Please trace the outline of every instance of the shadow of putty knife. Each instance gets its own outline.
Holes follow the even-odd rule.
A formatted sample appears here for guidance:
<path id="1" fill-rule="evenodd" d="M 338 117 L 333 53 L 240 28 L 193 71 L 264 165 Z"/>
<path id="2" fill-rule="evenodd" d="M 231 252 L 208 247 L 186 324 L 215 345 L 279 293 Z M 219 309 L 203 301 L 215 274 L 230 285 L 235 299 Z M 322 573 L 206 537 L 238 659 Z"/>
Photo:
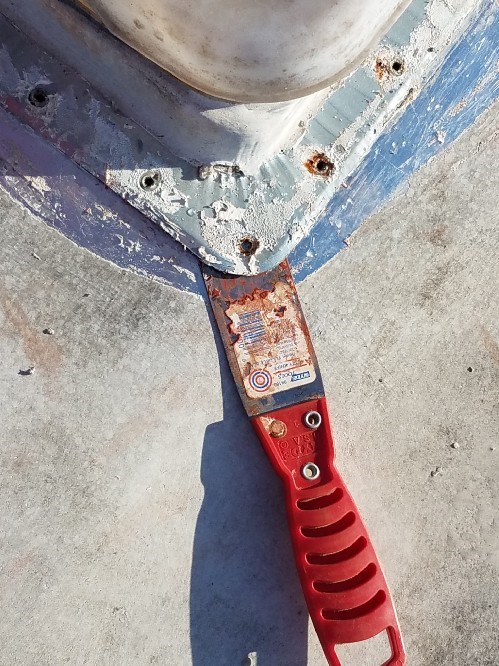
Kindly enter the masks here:
<path id="1" fill-rule="evenodd" d="M 335 650 L 337 645 L 367 640 L 386 630 L 393 655 L 382 666 L 403 666 L 406 660 L 399 627 L 388 587 L 367 531 L 354 502 L 334 464 L 334 444 L 320 371 L 288 263 L 284 261 L 274 269 L 256 276 L 240 277 L 221 273 L 203 264 L 202 268 L 208 293 L 232 373 L 245 408 L 259 439 L 284 485 L 289 525 L 296 563 L 308 609 L 329 665 L 342 666 Z"/>

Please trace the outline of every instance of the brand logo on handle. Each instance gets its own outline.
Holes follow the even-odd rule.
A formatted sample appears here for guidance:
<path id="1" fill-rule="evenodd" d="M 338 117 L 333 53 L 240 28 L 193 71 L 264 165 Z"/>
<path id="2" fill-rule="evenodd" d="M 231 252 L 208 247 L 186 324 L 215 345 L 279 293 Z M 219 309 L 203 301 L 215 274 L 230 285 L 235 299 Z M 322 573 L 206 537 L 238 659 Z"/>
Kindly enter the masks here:
<path id="1" fill-rule="evenodd" d="M 267 390 L 272 384 L 272 376 L 268 371 L 264 370 L 256 370 L 251 373 L 249 378 L 249 382 L 254 391 L 263 392 Z"/>
<path id="2" fill-rule="evenodd" d="M 300 434 L 284 440 L 280 440 L 278 443 L 282 459 L 285 461 L 302 458 L 303 457 L 315 453 L 316 451 L 315 433 L 313 432 L 304 434 Z"/>

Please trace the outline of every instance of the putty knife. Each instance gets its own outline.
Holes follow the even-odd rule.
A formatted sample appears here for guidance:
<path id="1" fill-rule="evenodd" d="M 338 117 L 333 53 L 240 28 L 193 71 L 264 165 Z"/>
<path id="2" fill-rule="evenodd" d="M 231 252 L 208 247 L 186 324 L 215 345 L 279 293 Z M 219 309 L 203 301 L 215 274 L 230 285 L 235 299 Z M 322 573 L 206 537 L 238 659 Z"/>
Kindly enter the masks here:
<path id="1" fill-rule="evenodd" d="M 203 264 L 202 268 L 208 293 L 233 376 L 246 411 L 265 451 L 284 485 L 290 533 L 297 567 L 310 615 L 330 666 L 342 666 L 335 650 L 337 645 L 367 640 L 386 630 L 393 655 L 382 666 L 404 666 L 405 656 L 399 626 L 387 583 L 365 526 L 354 502 L 334 464 L 334 443 L 320 371 L 288 263 L 284 261 L 274 269 L 256 276 L 238 277 L 221 273 Z"/>

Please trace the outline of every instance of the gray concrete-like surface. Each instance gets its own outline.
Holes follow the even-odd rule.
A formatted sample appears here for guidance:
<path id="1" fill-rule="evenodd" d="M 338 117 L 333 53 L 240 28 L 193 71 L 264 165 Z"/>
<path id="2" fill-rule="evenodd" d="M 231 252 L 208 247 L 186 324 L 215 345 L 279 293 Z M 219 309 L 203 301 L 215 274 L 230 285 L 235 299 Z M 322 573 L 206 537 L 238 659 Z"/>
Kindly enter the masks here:
<path id="1" fill-rule="evenodd" d="M 100 665 L 241 666 L 250 652 L 257 653 L 258 666 L 320 666 L 326 663 L 308 621 L 293 564 L 280 488 L 246 419 L 202 300 L 115 268 L 75 246 L 0 193 L 0 665 L 6 666 Z M 365 517 L 393 591 L 411 666 L 498 665 L 499 547 L 497 520 L 499 467 L 498 416 L 499 339 L 498 254 L 499 157 L 496 104 L 457 143 L 414 176 L 397 198 L 359 229 L 348 248 L 299 287 L 326 384 L 335 425 L 337 461 Z M 346 666 L 376 666 L 370 645 L 348 650 Z M 34 366 L 34 374 L 17 374 Z"/>

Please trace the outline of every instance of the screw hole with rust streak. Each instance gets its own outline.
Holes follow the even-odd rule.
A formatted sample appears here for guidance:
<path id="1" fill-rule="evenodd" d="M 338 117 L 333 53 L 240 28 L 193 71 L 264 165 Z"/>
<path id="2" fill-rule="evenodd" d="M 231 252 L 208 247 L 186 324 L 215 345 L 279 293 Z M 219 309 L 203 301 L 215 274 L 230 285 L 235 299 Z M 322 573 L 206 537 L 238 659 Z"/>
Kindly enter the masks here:
<path id="1" fill-rule="evenodd" d="M 242 255 L 246 256 L 250 256 L 254 255 L 257 250 L 259 246 L 259 241 L 255 238 L 247 236 L 243 238 L 239 241 L 239 250 Z"/>
<path id="2" fill-rule="evenodd" d="M 331 177 L 335 170 L 335 164 L 324 152 L 315 154 L 305 162 L 305 167 L 311 174 L 325 178 Z"/>
<path id="3" fill-rule="evenodd" d="M 397 57 L 392 60 L 381 57 L 376 60 L 374 67 L 374 71 L 377 79 L 381 81 L 390 77 L 398 77 L 405 73 L 405 63 L 403 59 Z"/>

